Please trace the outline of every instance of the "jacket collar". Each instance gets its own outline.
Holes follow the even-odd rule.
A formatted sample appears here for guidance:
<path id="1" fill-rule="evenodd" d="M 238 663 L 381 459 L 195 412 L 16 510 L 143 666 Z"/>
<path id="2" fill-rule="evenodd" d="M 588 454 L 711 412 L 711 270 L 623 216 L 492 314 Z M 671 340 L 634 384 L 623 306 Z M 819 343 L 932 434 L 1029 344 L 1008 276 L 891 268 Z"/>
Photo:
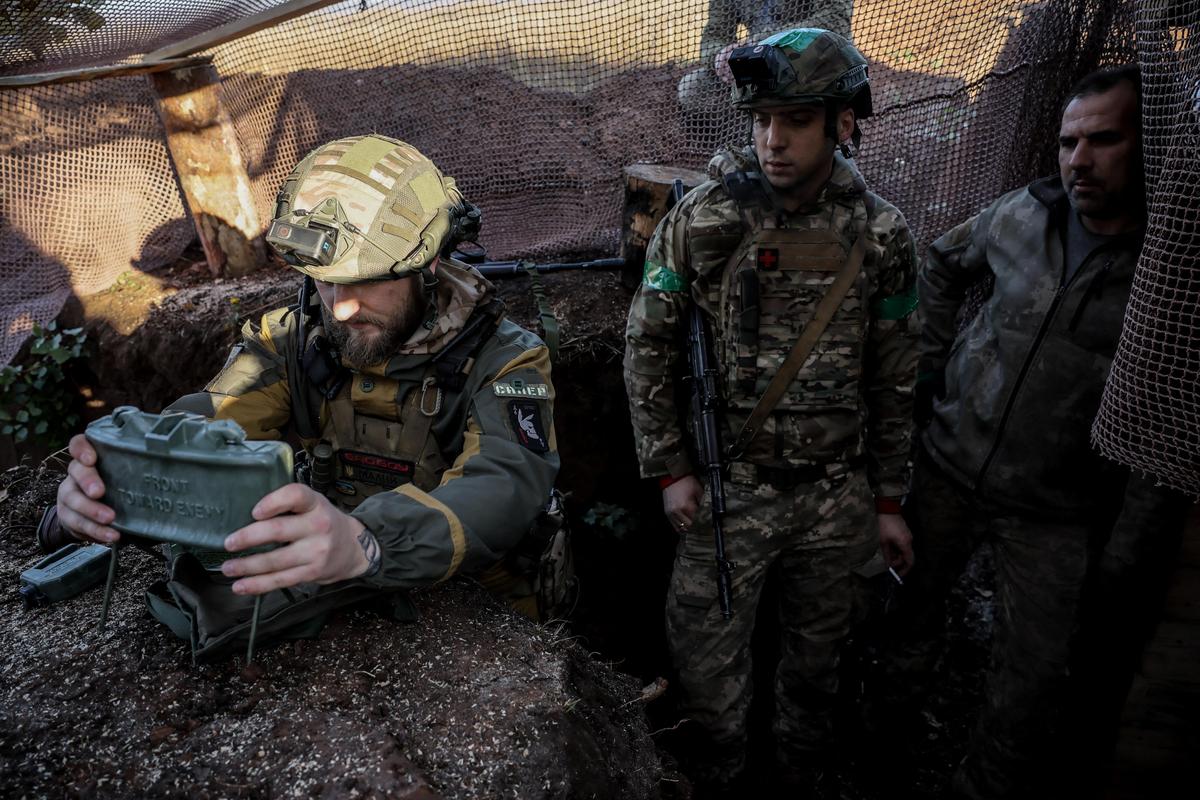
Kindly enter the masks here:
<path id="1" fill-rule="evenodd" d="M 1069 204 L 1065 189 L 1059 176 L 1050 176 L 1032 182 L 1028 188 L 1031 195 L 1048 208 L 1055 212 L 1062 212 Z"/>
<path id="2" fill-rule="evenodd" d="M 1049 210 L 1051 218 L 1056 226 L 1065 231 L 1067 220 L 1067 214 L 1073 213 L 1069 201 L 1066 191 L 1059 176 L 1051 176 L 1033 181 L 1028 187 L 1029 193 Z M 1140 242 L 1145 234 L 1145 221 L 1135 230 L 1113 238 L 1127 239 L 1132 242 Z"/>

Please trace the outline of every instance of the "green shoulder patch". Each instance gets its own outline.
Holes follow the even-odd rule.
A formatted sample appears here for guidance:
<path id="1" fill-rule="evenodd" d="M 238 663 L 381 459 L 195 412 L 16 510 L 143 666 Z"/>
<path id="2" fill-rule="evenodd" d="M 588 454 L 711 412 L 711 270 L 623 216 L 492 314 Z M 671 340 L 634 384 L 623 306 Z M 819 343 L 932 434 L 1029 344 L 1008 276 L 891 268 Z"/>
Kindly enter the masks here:
<path id="1" fill-rule="evenodd" d="M 667 292 L 684 292 L 687 288 L 689 282 L 680 274 L 668 269 L 664 266 L 648 260 L 645 262 L 643 284 L 652 289 Z"/>
<path id="2" fill-rule="evenodd" d="M 917 308 L 918 299 L 915 287 L 911 287 L 906 293 L 893 295 L 879 299 L 872 306 L 872 315 L 878 320 L 899 320 L 907 317 Z"/>

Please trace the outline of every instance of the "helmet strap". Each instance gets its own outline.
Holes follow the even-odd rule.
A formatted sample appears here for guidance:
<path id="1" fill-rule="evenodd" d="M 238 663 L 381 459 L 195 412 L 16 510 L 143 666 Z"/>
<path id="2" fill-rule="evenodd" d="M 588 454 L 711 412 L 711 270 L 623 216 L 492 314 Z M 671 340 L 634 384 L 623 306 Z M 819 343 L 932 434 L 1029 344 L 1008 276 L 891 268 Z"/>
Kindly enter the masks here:
<path id="1" fill-rule="evenodd" d="M 432 269 L 426 268 L 418 271 L 417 273 L 421 281 L 421 294 L 427 306 L 427 312 L 423 327 L 428 330 L 432 330 L 438 318 L 438 309 L 436 295 L 436 288 L 438 284 L 438 280 Z"/>

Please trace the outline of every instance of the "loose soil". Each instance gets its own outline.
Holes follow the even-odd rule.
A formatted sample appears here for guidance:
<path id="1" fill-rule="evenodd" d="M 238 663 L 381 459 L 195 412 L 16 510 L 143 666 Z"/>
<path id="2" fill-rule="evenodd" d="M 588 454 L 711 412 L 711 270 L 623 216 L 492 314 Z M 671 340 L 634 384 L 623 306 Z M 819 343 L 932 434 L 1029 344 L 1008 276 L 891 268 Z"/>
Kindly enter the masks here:
<path id="1" fill-rule="evenodd" d="M 16 467 L 0 476 L 0 511 L 5 524 L 0 541 L 0 673 L 0 796 L 356 797 L 459 798 L 656 797 L 660 770 L 634 681 L 593 658 L 561 627 L 539 627 L 504 608 L 473 582 L 462 580 L 413 594 L 419 621 L 405 625 L 363 609 L 338 616 L 318 638 L 262 650 L 249 668 L 237 657 L 212 665 L 192 666 L 186 646 L 146 614 L 141 590 L 163 572 L 159 560 L 132 547 L 125 550 L 107 628 L 96 630 L 101 587 L 49 608 L 24 610 L 17 594 L 19 572 L 37 559 L 31 529 L 62 475 L 52 469 Z"/>

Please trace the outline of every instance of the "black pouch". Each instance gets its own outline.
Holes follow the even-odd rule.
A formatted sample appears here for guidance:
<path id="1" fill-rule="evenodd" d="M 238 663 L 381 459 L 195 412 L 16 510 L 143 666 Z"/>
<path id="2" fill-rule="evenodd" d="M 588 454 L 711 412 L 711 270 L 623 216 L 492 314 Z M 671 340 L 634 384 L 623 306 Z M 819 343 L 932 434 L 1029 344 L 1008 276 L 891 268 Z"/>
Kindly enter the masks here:
<path id="1" fill-rule="evenodd" d="M 168 626 L 179 637 L 189 642 L 194 662 L 214 661 L 245 649 L 249 639 L 255 600 L 254 596 L 234 594 L 231 588 L 234 579 L 206 569 L 197 557 L 190 553 L 183 553 L 172 559 L 169 579 L 156 582 L 144 594 L 151 616 Z M 306 584 L 270 592 L 263 596 L 256 637 L 256 646 L 278 641 L 317 637 L 334 610 L 370 601 L 387 600 L 391 616 L 400 621 L 414 621 L 417 613 L 404 592 L 383 593 L 353 580 L 330 585 Z"/>
<path id="2" fill-rule="evenodd" d="M 539 622 L 567 619 L 573 610 L 578 594 L 578 588 L 564 498 L 555 488 L 546 506 L 534 521 L 525 537 L 500 561 L 475 576 L 485 588 L 519 612 Z"/>

